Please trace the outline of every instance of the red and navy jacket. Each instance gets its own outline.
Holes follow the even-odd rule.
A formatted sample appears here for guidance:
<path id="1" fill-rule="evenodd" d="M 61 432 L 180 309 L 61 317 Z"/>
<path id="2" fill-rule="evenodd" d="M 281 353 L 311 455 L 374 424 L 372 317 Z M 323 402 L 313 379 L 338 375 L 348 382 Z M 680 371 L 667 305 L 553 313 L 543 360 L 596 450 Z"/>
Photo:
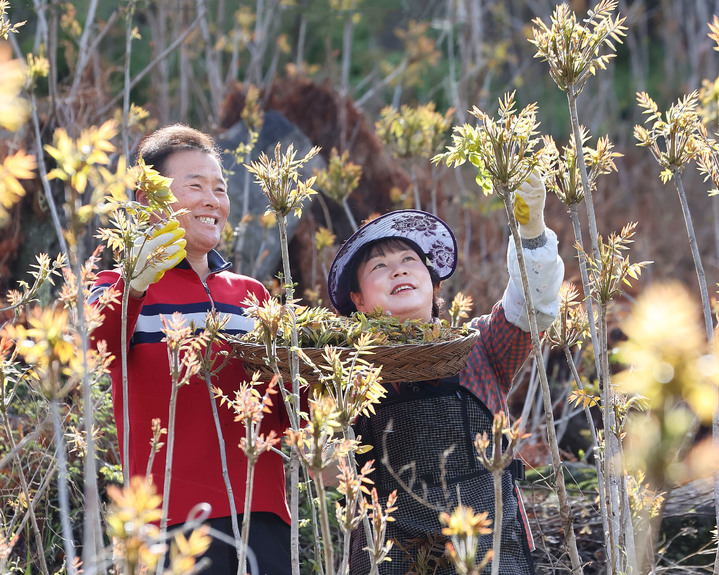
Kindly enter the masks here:
<path id="1" fill-rule="evenodd" d="M 228 271 L 230 265 L 214 250 L 207 255 L 211 274 L 204 283 L 185 259 L 166 273 L 158 282 L 150 286 L 142 298 L 129 298 L 127 325 L 128 343 L 129 475 L 145 475 L 150 453 L 151 419 L 160 417 L 162 427 L 167 428 L 171 387 L 167 347 L 163 340 L 161 314 L 168 317 L 174 312 L 179 312 L 202 328 L 208 311 L 213 309 L 230 318 L 224 331 L 231 334 L 243 333 L 252 329 L 253 321 L 245 315 L 241 304 L 250 293 L 262 301 L 270 297 L 260 281 Z M 175 433 L 169 504 L 169 525 L 182 523 L 195 504 L 206 502 L 212 506 L 211 517 L 225 517 L 230 515 L 228 496 L 222 473 L 219 444 L 207 384 L 201 376 L 194 376 L 177 394 Z M 289 524 L 290 518 L 285 496 L 285 478 L 281 455 L 270 452 L 259 457 L 255 471 L 252 512 L 272 512 Z M 121 451 L 123 432 L 123 404 L 121 356 L 121 305 L 117 304 L 103 309 L 104 321 L 92 334 L 94 342 L 104 340 L 115 358 L 111 366 L 113 406 Z M 234 422 L 234 412 L 216 402 L 226 449 L 228 469 L 237 512 L 243 512 L 247 471 L 246 458 L 238 446 L 244 434 L 243 424 Z M 249 379 L 240 361 L 232 360 L 214 376 L 212 383 L 230 398 L 240 382 Z M 115 289 L 122 294 L 123 282 L 117 270 L 109 270 L 98 273 L 89 301 L 93 301 L 102 290 Z M 282 402 L 275 400 L 274 409 L 264 415 L 260 433 L 268 434 L 273 429 L 281 436 L 286 427 Z M 153 479 L 158 491 L 162 494 L 167 444 L 165 439 L 165 445 L 155 457 L 152 468 Z M 217 343 L 213 349 L 216 353 L 227 346 Z"/>

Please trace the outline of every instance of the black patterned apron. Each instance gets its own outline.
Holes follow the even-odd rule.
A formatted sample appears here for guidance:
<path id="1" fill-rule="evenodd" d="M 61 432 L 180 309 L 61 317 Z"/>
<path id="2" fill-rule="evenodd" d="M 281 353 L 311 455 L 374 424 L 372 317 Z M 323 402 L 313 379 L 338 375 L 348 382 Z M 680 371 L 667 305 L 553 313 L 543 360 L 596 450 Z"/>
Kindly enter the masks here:
<path id="1" fill-rule="evenodd" d="M 459 378 L 455 377 L 432 382 L 404 383 L 399 392 L 390 395 L 377 407 L 374 416 L 360 418 L 354 427 L 363 444 L 372 445 L 373 449 L 358 457 L 358 466 L 373 458 L 375 470 L 371 475 L 384 506 L 388 495 L 396 489 L 398 494 L 397 509 L 392 515 L 396 521 L 388 523 L 387 538 L 395 541 L 390 554 L 392 562 L 383 562 L 379 568 L 380 575 L 402 575 L 414 573 L 454 574 L 455 570 L 442 555 L 446 537 L 441 535 L 440 510 L 449 513 L 461 502 L 478 513 L 488 510 L 490 519 L 494 519 L 494 492 L 492 476 L 478 460 L 473 443 L 477 433 L 487 432 L 491 436 L 493 416 L 482 402 L 459 384 Z M 514 461 L 502 478 L 503 517 L 500 573 L 504 575 L 526 575 L 534 572 L 526 531 L 520 513 L 514 478 L 523 467 Z M 364 525 L 352 532 L 350 563 L 350 575 L 368 575 L 370 564 L 365 541 Z M 385 454 L 389 466 L 413 493 L 434 507 L 420 503 L 405 490 L 381 461 Z M 477 556 L 481 559 L 492 547 L 492 534 L 480 537 Z"/>

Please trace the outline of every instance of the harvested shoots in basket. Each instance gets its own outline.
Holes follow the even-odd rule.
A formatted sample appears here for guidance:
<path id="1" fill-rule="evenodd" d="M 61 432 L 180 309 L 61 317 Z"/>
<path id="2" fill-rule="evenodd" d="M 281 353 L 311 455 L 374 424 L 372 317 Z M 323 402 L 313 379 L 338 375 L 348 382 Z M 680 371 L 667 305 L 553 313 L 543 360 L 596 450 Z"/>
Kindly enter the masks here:
<path id="1" fill-rule="evenodd" d="M 453 328 L 444 320 L 436 322 L 423 322 L 419 320 L 409 320 L 401 322 L 397 318 L 387 315 L 380 310 L 370 313 L 355 312 L 350 316 L 340 316 L 323 307 L 296 306 L 296 323 L 298 334 L 298 345 L 302 348 L 322 348 L 326 346 L 353 347 L 362 334 L 372 335 L 373 345 L 387 346 L 407 344 L 421 344 L 445 342 L 466 336 L 468 332 L 466 327 Z M 258 323 L 254 330 L 242 336 L 239 340 L 251 343 L 264 343 L 263 328 Z M 290 345 L 290 322 L 283 321 L 280 325 L 277 344 L 283 346 Z"/>

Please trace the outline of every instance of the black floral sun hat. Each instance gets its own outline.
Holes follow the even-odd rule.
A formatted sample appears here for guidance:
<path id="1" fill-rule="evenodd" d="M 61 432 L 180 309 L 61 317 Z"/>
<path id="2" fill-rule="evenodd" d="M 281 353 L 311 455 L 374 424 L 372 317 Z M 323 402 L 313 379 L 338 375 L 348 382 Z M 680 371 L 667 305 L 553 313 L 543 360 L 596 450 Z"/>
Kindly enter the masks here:
<path id="1" fill-rule="evenodd" d="M 418 210 L 397 210 L 381 216 L 368 222 L 355 232 L 340 248 L 330 268 L 328 279 L 328 292 L 332 303 L 339 313 L 346 315 L 356 310 L 350 296 L 350 275 L 354 258 L 366 245 L 383 239 L 394 238 L 405 240 L 419 248 L 427 260 L 427 265 L 434 269 L 440 280 L 448 279 L 455 271 L 457 264 L 457 241 L 452 231 L 445 222 L 433 214 Z"/>

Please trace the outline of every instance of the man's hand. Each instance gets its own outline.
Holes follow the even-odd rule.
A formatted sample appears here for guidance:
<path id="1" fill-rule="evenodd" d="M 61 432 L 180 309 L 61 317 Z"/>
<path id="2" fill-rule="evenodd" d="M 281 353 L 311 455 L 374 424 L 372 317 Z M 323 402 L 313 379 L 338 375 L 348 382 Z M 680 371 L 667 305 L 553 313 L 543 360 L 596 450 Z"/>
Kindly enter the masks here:
<path id="1" fill-rule="evenodd" d="M 171 220 L 161 228 L 155 230 L 151 237 L 144 236 L 137 239 L 132 250 L 132 257 L 136 259 L 135 271 L 130 282 L 131 295 L 138 296 L 145 292 L 150 285 L 160 280 L 166 271 L 177 265 L 186 255 L 184 233 L 184 229 L 180 228 L 178 220 Z"/>
<path id="2" fill-rule="evenodd" d="M 539 237 L 544 231 L 545 227 L 544 218 L 544 210 L 546 194 L 546 189 L 540 174 L 536 169 L 532 173 L 527 181 L 522 184 L 515 194 L 514 201 L 514 215 L 520 225 L 519 230 L 521 237 L 525 239 L 531 239 Z"/>

